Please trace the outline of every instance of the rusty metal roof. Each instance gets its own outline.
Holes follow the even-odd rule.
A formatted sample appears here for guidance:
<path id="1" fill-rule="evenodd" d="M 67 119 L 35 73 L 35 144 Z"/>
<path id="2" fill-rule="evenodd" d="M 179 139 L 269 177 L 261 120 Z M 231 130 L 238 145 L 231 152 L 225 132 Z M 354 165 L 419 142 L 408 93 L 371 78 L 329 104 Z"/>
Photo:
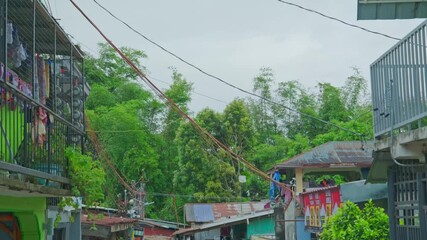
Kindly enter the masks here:
<path id="1" fill-rule="evenodd" d="M 242 203 L 220 203 L 198 204 L 186 204 L 185 206 L 186 218 L 188 222 L 210 222 L 223 218 L 260 211 L 265 209 L 264 207 L 267 202 L 244 202 Z M 206 210 L 203 214 L 209 214 L 209 219 L 204 219 L 206 221 L 200 221 L 203 219 L 197 216 L 201 214 L 200 209 Z"/>
<path id="2" fill-rule="evenodd" d="M 121 217 L 114 217 L 104 216 L 103 218 L 94 220 L 94 222 L 90 220 L 87 219 L 87 215 L 82 215 L 82 216 L 81 220 L 83 224 L 88 223 L 86 224 L 91 224 L 95 223 L 96 225 L 105 226 L 112 226 L 120 224 L 133 223 L 138 222 L 138 219 L 125 218 Z"/>
<path id="3" fill-rule="evenodd" d="M 181 229 L 173 233 L 173 235 L 184 235 L 193 234 L 198 232 L 202 232 L 206 231 L 220 227 L 224 227 L 236 225 L 241 223 L 245 223 L 250 222 L 251 219 L 258 218 L 273 217 L 274 210 L 272 209 L 263 209 L 263 210 L 240 215 L 236 215 L 228 217 L 215 220 L 214 222 L 201 224 L 201 225 L 190 228 Z"/>
<path id="4" fill-rule="evenodd" d="M 298 155 L 276 165 L 277 168 L 286 168 L 309 167 L 354 167 L 352 166 L 369 167 L 372 163 L 372 156 L 373 142 L 369 141 L 362 144 L 360 141 L 338 141 L 334 142 L 329 142 L 321 145 L 307 152 Z"/>

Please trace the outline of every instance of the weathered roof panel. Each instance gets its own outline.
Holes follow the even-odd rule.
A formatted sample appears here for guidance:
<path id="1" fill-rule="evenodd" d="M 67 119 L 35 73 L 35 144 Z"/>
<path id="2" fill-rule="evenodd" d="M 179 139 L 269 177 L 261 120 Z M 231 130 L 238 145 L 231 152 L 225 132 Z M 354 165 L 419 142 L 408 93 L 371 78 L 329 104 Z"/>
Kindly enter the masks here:
<path id="1" fill-rule="evenodd" d="M 120 224 L 128 224 L 138 222 L 138 219 L 125 218 L 121 217 L 112 217 L 106 216 L 100 219 L 97 219 L 93 221 L 87 219 L 87 215 L 82 215 L 82 216 L 81 220 L 83 224 L 91 224 L 95 223 L 96 225 L 107 226 L 112 226 Z"/>
<path id="2" fill-rule="evenodd" d="M 329 142 L 312 149 L 313 150 L 308 151 L 276 165 L 279 168 L 291 168 L 309 166 L 324 166 L 328 167 L 335 166 L 333 167 L 352 166 L 370 166 L 372 163 L 372 156 L 373 142 L 368 142 L 363 144 L 359 141 L 341 141 L 339 142 Z"/>
<path id="3" fill-rule="evenodd" d="M 214 216 L 212 208 L 213 207 L 209 204 L 186 204 L 185 207 L 186 216 L 186 220 L 189 222 L 194 222 L 203 223 L 210 222 L 214 221 Z"/>
<path id="4" fill-rule="evenodd" d="M 241 203 L 235 202 L 230 203 L 220 203 L 198 204 L 185 204 L 186 220 L 189 222 L 210 222 L 223 218 L 239 215 L 251 213 L 259 211 L 264 210 L 267 202 L 245 202 Z M 212 214 L 207 217 L 200 217 L 201 214 Z"/>

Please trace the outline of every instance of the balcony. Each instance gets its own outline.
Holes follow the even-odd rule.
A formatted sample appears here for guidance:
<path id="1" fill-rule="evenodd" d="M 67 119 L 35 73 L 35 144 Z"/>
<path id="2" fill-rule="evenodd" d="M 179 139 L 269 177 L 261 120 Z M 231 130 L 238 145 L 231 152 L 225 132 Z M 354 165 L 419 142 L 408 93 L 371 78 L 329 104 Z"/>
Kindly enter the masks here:
<path id="1" fill-rule="evenodd" d="M 39 0 L 0 0 L 0 132 L 0 195 L 27 196 L 59 196 L 70 195 L 70 181 L 68 177 L 68 162 L 65 156 L 65 149 L 69 147 L 78 148 L 83 147 L 84 131 L 84 101 L 87 94 L 87 89 L 83 74 L 83 57 L 79 50 L 70 40 L 67 35 L 49 13 Z"/>
<path id="2" fill-rule="evenodd" d="M 390 133 L 396 134 L 407 133 L 413 130 L 422 128 L 427 125 L 427 52 L 426 48 L 427 42 L 426 36 L 427 32 L 427 24 L 425 21 L 395 45 L 371 65 L 371 75 L 372 95 L 374 114 L 374 134 L 376 139 L 379 140 L 389 137 Z"/>

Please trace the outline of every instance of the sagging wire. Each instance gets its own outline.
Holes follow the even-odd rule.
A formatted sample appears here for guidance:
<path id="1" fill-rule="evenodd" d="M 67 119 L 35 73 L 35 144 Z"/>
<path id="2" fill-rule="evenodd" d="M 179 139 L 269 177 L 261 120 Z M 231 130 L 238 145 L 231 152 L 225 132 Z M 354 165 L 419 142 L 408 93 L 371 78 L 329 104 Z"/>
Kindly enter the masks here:
<path id="1" fill-rule="evenodd" d="M 253 172 L 268 181 L 278 185 L 282 188 L 292 192 L 292 198 L 294 198 L 294 193 L 290 186 L 275 180 L 271 177 L 251 164 L 241 156 L 235 153 L 217 139 L 210 133 L 204 129 L 193 119 L 187 114 L 172 100 L 167 96 L 149 79 L 145 75 L 110 39 L 101 31 L 98 27 L 83 11 L 73 0 L 69 0 L 74 6 L 98 32 L 119 55 L 138 75 L 153 91 L 156 94 L 173 110 L 177 112 L 180 116 L 189 121 L 196 131 L 202 136 L 206 137 L 215 143 L 219 147 L 226 151 L 234 160 L 243 163 L 247 167 Z M 95 138 L 96 140 L 96 135 L 91 135 Z M 117 171 L 114 171 L 116 175 Z"/>
<path id="2" fill-rule="evenodd" d="M 206 71 L 192 63 L 186 60 L 174 53 L 152 40 L 148 37 L 140 32 L 123 20 L 118 17 L 105 7 L 98 2 L 97 0 L 93 0 L 97 5 L 118 21 L 143 38 L 163 51 L 174 57 L 180 61 L 193 68 L 205 75 L 241 92 L 268 102 L 270 104 L 279 106 L 284 108 L 291 112 L 295 112 L 301 116 L 315 120 L 323 123 L 324 124 L 332 126 L 339 129 L 353 134 L 360 137 L 362 139 L 365 137 L 364 134 L 356 132 L 347 128 L 340 126 L 337 124 L 318 118 L 314 116 L 289 107 L 287 106 L 257 94 L 249 91 L 230 83 L 225 80 Z"/>

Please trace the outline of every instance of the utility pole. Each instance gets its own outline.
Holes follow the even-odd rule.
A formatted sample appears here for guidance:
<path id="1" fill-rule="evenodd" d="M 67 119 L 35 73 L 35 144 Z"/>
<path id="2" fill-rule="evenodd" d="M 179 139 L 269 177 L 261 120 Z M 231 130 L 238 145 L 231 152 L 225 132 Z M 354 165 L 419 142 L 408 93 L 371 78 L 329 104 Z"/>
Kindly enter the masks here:
<path id="1" fill-rule="evenodd" d="M 285 240 L 285 217 L 284 208 L 281 201 L 280 200 L 276 207 L 275 205 L 274 211 L 275 227 L 275 239 L 280 240 Z"/>
<path id="2" fill-rule="evenodd" d="M 141 180 L 139 189 L 138 193 L 138 205 L 140 217 L 140 219 L 144 219 L 145 217 L 145 184 L 143 180 Z"/>

